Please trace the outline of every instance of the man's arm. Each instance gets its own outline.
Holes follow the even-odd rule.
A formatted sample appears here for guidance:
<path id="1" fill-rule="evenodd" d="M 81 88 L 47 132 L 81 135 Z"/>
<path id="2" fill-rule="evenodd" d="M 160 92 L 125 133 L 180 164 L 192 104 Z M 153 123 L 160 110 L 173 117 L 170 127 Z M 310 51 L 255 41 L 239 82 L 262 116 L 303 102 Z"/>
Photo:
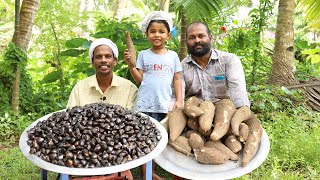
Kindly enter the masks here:
<path id="1" fill-rule="evenodd" d="M 231 99 L 237 108 L 241 107 L 246 105 L 246 106 L 250 107 L 250 102 L 248 98 L 248 94 L 246 90 L 245 74 L 244 73 L 243 67 L 240 60 L 237 56 L 233 55 L 226 66 L 226 72 L 228 85 L 229 89 L 228 89 L 230 96 Z"/>

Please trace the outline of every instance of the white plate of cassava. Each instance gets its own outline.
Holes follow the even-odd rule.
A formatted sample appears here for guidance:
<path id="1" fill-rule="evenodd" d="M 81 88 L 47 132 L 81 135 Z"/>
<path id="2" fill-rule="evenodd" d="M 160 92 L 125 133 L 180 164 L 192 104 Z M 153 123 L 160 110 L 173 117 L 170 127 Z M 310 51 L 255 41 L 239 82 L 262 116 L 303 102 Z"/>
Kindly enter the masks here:
<path id="1" fill-rule="evenodd" d="M 216 103 L 208 101 L 202 101 L 195 97 L 191 97 L 185 101 L 184 109 L 175 109 L 169 113 L 167 117 L 161 122 L 168 132 L 169 138 L 168 144 L 162 153 L 155 158 L 155 162 L 165 170 L 177 176 L 188 179 L 230 179 L 242 176 L 252 171 L 260 166 L 267 157 L 270 149 L 270 144 L 268 136 L 256 115 L 246 106 L 236 109 L 233 103 L 228 99 L 224 99 Z"/>

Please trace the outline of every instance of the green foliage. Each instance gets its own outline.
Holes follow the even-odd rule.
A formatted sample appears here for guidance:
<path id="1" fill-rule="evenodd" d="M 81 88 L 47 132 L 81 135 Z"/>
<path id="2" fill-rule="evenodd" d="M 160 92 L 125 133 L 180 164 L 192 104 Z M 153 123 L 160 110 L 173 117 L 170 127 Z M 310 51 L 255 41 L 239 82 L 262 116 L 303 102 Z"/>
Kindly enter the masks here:
<path id="1" fill-rule="evenodd" d="M 301 81 L 306 81 L 310 80 L 310 77 L 320 78 L 320 63 L 317 63 L 313 64 L 311 60 L 308 60 L 303 63 L 296 63 L 296 67 L 297 69 L 296 74 L 297 78 Z"/>
<path id="2" fill-rule="evenodd" d="M 59 111 L 57 110 L 65 109 L 69 95 L 69 91 L 70 90 L 61 92 L 61 88 L 59 82 L 45 83 L 39 82 L 35 82 L 33 88 L 35 89 L 31 100 L 29 104 L 28 103 L 28 108 L 29 112 L 38 112 L 36 113 L 40 115 L 38 116 L 43 116 L 52 112 Z"/>
<path id="3" fill-rule="evenodd" d="M 14 18 L 11 17 L 14 15 L 14 1 L 12 0 L 0 0 L 0 52 L 1 54 L 4 49 L 1 48 L 8 43 L 6 42 L 12 39 L 13 31 L 14 33 L 14 28 L 12 28 L 14 25 Z"/>
<path id="4" fill-rule="evenodd" d="M 248 87 L 249 94 L 249 98 L 251 101 L 252 105 L 251 109 L 256 113 L 274 112 L 285 111 L 295 114 L 296 114 L 297 107 L 303 106 L 305 102 L 299 91 L 295 90 L 288 90 L 288 89 L 284 87 L 280 87 L 268 86 L 261 85 L 259 86 L 252 86 Z"/>
<path id="5" fill-rule="evenodd" d="M 62 75 L 62 71 L 61 69 L 57 69 L 59 70 L 53 71 L 45 76 L 42 81 L 44 83 L 51 83 L 57 81 Z"/>
<path id="6" fill-rule="evenodd" d="M 249 14 L 251 18 L 251 26 L 254 32 L 258 32 L 259 33 L 263 31 L 263 27 L 264 29 L 267 25 L 267 22 L 271 15 L 273 15 L 274 3 L 274 1 L 268 0 L 260 0 L 260 3 L 258 8 L 255 8 L 250 11 Z M 256 37 L 259 38 L 261 37 Z"/>
<path id="7" fill-rule="evenodd" d="M 309 179 L 316 179 L 317 173 L 320 169 L 318 165 L 320 161 L 317 145 L 319 141 L 320 130 L 319 125 L 319 115 L 313 114 L 305 114 L 305 111 L 301 111 L 296 114 L 290 114 L 290 112 L 280 112 L 272 113 L 268 119 L 264 119 L 266 123 L 265 127 L 271 142 L 271 149 L 268 161 L 270 166 L 273 167 L 272 173 L 268 173 L 273 175 L 272 179 L 285 178 L 288 174 L 294 177 L 301 177 L 302 174 Z M 305 116 L 307 119 L 300 118 Z M 290 173 L 295 172 L 297 173 Z"/>
<path id="8" fill-rule="evenodd" d="M 224 50 L 235 54 L 241 59 L 244 69 L 247 83 L 251 85 L 263 84 L 267 82 L 268 74 L 270 72 L 272 63 L 271 56 L 264 52 L 264 48 L 261 42 L 257 42 L 257 34 L 251 29 L 245 28 L 236 28 L 228 31 L 228 35 L 224 39 L 224 45 L 225 49 Z"/>
<path id="9" fill-rule="evenodd" d="M 189 21 L 202 20 L 208 23 L 211 19 L 211 17 L 218 16 L 222 9 L 227 6 L 227 5 L 226 1 L 220 0 L 206 1 L 208 0 L 191 0 L 187 1 L 183 0 L 174 0 L 173 3 L 175 5 L 176 11 L 177 16 L 178 14 L 178 19 L 181 19 L 180 14 L 182 10 L 184 14 L 188 20 Z"/>
<path id="10" fill-rule="evenodd" d="M 28 125 L 29 125 L 38 118 L 36 117 L 40 115 L 36 113 L 29 113 L 21 115 L 16 115 L 11 111 L 5 111 L 0 113 L 0 140 L 2 141 L 6 140 L 7 141 L 15 141 L 15 139 L 18 139 L 20 135 Z"/>
<path id="11" fill-rule="evenodd" d="M 19 68 L 20 72 L 20 92 L 19 96 L 21 109 L 19 109 L 23 112 L 28 112 L 26 105 L 30 101 L 32 93 L 32 83 L 29 75 L 26 70 L 27 58 L 26 53 L 22 49 L 18 47 L 14 44 L 10 42 L 7 47 L 4 56 L 4 60 L 0 62 L 0 88 L 1 86 L 0 93 L 0 102 L 3 106 L 0 106 L 0 110 L 9 110 L 10 108 L 12 90 L 12 86 L 14 79 L 14 74 L 15 68 Z"/>
<path id="12" fill-rule="evenodd" d="M 299 5 L 303 5 L 302 6 L 304 9 L 306 16 L 307 20 L 309 21 L 310 25 L 312 28 L 316 29 L 320 27 L 319 14 L 320 16 L 320 1 L 316 0 L 298 0 Z"/>
<path id="13" fill-rule="evenodd" d="M 295 59 L 297 60 L 295 64 L 297 68 L 296 75 L 300 81 L 305 81 L 310 80 L 310 77 L 313 77 L 320 78 L 320 55 L 319 57 L 320 49 L 320 43 L 311 43 L 306 40 L 305 37 L 300 37 L 299 35 L 299 37 L 295 39 L 295 50 L 296 48 L 295 55 Z"/>

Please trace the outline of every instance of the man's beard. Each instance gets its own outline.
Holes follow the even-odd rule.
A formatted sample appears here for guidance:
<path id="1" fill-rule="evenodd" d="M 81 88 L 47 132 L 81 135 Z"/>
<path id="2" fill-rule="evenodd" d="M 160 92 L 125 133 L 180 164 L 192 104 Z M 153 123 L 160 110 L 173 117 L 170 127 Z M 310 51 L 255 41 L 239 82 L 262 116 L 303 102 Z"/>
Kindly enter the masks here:
<path id="1" fill-rule="evenodd" d="M 189 54 L 190 54 L 197 57 L 201 57 L 208 53 L 209 52 L 210 52 L 211 47 L 210 49 L 211 44 L 209 43 L 197 43 L 192 46 L 189 46 L 187 43 L 187 46 Z M 197 49 L 195 48 L 199 45 L 202 46 L 202 49 Z"/>

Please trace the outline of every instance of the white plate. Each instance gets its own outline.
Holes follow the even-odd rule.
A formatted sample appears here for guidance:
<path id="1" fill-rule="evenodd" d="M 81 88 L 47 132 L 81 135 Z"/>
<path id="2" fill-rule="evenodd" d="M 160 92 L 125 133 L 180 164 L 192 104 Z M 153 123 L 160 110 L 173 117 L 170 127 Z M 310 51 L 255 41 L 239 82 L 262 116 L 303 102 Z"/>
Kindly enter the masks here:
<path id="1" fill-rule="evenodd" d="M 188 157 L 184 154 L 177 151 L 170 145 L 168 144 L 165 149 L 160 155 L 155 158 L 155 162 L 165 170 L 175 175 L 188 179 L 206 180 L 219 179 L 230 179 L 239 177 L 244 175 L 252 171 L 260 166 L 264 161 L 267 157 L 270 149 L 270 144 L 269 139 L 264 129 L 263 132 L 261 142 L 259 148 L 256 153 L 252 160 L 244 167 L 241 166 L 241 161 L 242 157 L 241 154 L 238 161 L 229 161 L 223 164 L 219 165 L 211 165 L 201 164 L 196 161 L 193 157 Z"/>
<path id="2" fill-rule="evenodd" d="M 146 163 L 153 159 L 161 153 L 165 148 L 167 144 L 168 140 L 168 136 L 167 132 L 163 126 L 156 120 L 150 117 L 153 123 L 155 123 L 156 127 L 160 132 L 162 136 L 161 140 L 159 141 L 157 146 L 155 147 L 153 151 L 142 157 L 124 164 L 107 167 L 93 168 L 71 168 L 69 167 L 56 165 L 43 160 L 37 156 L 29 153 L 30 147 L 26 142 L 28 138 L 27 131 L 36 125 L 39 121 L 48 120 L 46 119 L 54 113 L 51 113 L 37 120 L 27 127 L 24 131 L 20 137 L 19 144 L 20 149 L 24 156 L 34 164 L 43 169 L 54 172 L 59 173 L 71 175 L 78 175 L 82 176 L 91 175 L 100 175 L 109 174 L 122 171 L 128 170 Z M 65 111 L 64 109 L 60 111 Z"/>

